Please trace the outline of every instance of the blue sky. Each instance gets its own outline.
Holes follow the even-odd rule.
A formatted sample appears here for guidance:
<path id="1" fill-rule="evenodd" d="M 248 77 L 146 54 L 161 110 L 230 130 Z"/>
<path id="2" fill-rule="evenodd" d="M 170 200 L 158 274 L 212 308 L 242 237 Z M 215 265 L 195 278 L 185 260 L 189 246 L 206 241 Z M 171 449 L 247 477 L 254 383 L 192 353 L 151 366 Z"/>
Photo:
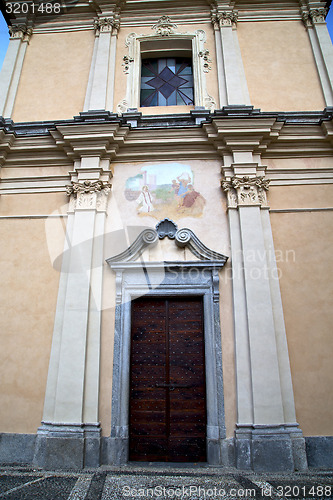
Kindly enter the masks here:
<path id="1" fill-rule="evenodd" d="M 2 67 L 3 59 L 4 59 L 8 44 L 9 37 L 8 36 L 8 29 L 3 17 L 1 13 L 0 14 L 0 68 Z M 326 20 L 332 41 L 333 41 L 333 3 L 331 7 L 331 8 Z"/>

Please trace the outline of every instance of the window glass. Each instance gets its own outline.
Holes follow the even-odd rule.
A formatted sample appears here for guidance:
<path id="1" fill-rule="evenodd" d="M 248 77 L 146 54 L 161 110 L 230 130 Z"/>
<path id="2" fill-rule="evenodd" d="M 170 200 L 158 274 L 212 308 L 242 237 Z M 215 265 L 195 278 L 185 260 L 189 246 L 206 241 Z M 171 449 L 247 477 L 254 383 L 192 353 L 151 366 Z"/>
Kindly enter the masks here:
<path id="1" fill-rule="evenodd" d="M 188 105 L 194 105 L 193 79 L 192 64 L 191 59 L 179 58 L 161 58 L 157 59 L 146 59 L 142 60 L 141 82 L 140 107 L 155 106 Z"/>

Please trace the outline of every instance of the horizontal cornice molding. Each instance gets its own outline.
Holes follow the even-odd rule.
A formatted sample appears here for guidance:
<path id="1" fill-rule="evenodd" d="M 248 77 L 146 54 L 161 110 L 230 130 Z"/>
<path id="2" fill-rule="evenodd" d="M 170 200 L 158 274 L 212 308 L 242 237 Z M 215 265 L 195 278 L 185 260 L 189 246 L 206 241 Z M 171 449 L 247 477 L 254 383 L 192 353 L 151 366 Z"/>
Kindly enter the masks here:
<path id="1" fill-rule="evenodd" d="M 13 123 L 12 119 L 5 119 L 0 116 L 0 132 L 13 133 L 16 137 L 23 136 L 28 137 L 49 135 L 51 131 L 64 127 L 78 127 L 87 125 L 89 129 L 91 125 L 114 124 L 130 127 L 133 120 L 137 122 L 134 128 L 139 129 L 157 129 L 196 128 L 200 127 L 202 123 L 210 123 L 215 120 L 232 120 L 236 119 L 243 120 L 253 119 L 258 120 L 266 119 L 291 125 L 320 125 L 324 122 L 333 121 L 333 107 L 327 107 L 323 111 L 271 112 L 263 112 L 250 106 L 237 106 L 231 105 L 212 112 L 208 110 L 193 110 L 186 114 L 144 115 L 138 112 L 124 113 L 120 115 L 106 111 L 95 111 L 83 112 L 72 119 Z"/>
<path id="2" fill-rule="evenodd" d="M 247 150 L 262 154 L 263 158 L 267 157 L 322 156 L 331 155 L 333 148 L 333 108 L 327 108 L 321 112 L 273 113 L 261 112 L 250 107 L 230 106 L 212 113 L 206 110 L 195 110 L 188 114 L 179 115 L 143 116 L 139 113 L 126 113 L 121 116 L 106 112 L 83 113 L 71 120 L 48 122 L 15 123 L 10 120 L 0 119 L 0 160 L 3 165 L 16 169 L 22 167 L 64 167 L 83 156 L 98 156 L 102 159 L 115 162 L 167 160 L 184 159 L 219 159 L 224 155 L 236 150 Z"/>
<path id="3" fill-rule="evenodd" d="M 315 8 L 328 8 L 330 3 L 325 0 L 291 0 L 287 1 L 265 0 L 261 1 L 243 0 L 236 1 L 206 0 L 172 0 L 138 0 L 134 1 L 128 0 L 113 2 L 104 2 L 100 0 L 82 0 L 73 4 L 56 15 L 34 15 L 30 12 L 28 17 L 22 15 L 16 19 L 7 19 L 13 24 L 26 24 L 33 29 L 34 34 L 65 32 L 70 31 L 94 30 L 94 20 L 103 17 L 111 17 L 116 16 L 120 23 L 120 27 L 127 27 L 154 26 L 159 18 L 164 15 L 171 16 L 174 23 L 187 25 L 211 22 L 211 12 L 237 12 L 238 22 L 275 21 L 282 21 L 301 20 L 303 15 Z"/>

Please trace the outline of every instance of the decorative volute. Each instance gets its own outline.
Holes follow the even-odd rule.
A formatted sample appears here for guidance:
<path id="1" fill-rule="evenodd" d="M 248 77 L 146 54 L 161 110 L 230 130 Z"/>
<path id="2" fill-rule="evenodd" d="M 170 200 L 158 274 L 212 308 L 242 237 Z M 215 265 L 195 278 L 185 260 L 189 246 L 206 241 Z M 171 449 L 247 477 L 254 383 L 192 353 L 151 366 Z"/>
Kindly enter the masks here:
<path id="1" fill-rule="evenodd" d="M 228 257 L 207 248 L 191 230 L 187 228 L 178 229 L 177 225 L 171 219 L 165 218 L 156 225 L 156 229 L 147 229 L 143 230 L 133 243 L 123 252 L 113 257 L 107 259 L 106 262 L 110 265 L 117 263 L 133 262 L 140 256 L 147 247 L 152 247 L 156 245 L 160 239 L 167 237 L 175 242 L 178 247 L 183 248 L 188 248 L 196 258 L 202 261 L 217 262 L 222 268 L 227 261 Z"/>

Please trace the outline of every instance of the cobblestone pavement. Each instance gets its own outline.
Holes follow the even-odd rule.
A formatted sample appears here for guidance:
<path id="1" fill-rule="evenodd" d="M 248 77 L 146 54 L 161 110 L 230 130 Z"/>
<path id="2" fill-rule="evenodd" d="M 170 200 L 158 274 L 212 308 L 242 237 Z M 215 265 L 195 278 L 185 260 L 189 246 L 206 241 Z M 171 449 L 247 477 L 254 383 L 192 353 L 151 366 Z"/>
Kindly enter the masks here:
<path id="1" fill-rule="evenodd" d="M 0 499 L 13 500 L 82 500 L 169 499 L 199 500 L 203 499 L 220 500 L 234 500 L 239 499 L 254 500 L 267 499 L 276 500 L 280 499 L 289 500 L 303 499 L 320 500 L 333 499 L 333 471 L 312 471 L 305 473 L 283 474 L 260 474 L 205 466 L 169 467 L 152 464 L 143 465 L 130 464 L 122 467 L 102 467 L 98 469 L 78 471 L 46 471 L 24 467 L 0 467 Z"/>

